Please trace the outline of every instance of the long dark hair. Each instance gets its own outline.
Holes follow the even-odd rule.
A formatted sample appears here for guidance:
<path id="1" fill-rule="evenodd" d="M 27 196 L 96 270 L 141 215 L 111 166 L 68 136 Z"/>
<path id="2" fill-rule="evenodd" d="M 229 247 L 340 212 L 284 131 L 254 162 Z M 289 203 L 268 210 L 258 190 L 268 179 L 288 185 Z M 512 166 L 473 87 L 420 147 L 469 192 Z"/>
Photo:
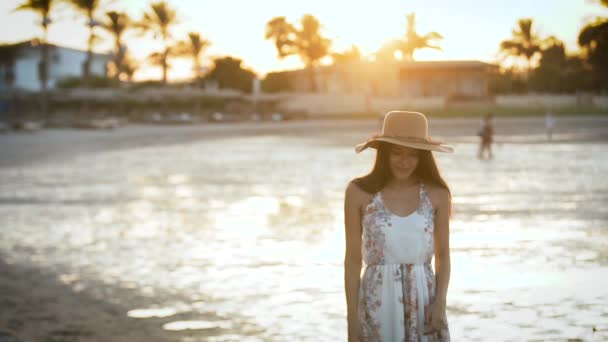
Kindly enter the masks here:
<path id="1" fill-rule="evenodd" d="M 369 174 L 354 179 L 353 183 L 357 184 L 361 189 L 368 193 L 374 194 L 382 190 L 388 182 L 392 176 L 389 164 L 389 156 L 392 144 L 383 142 L 378 142 L 376 157 L 374 165 Z M 427 150 L 417 150 L 419 157 L 417 166 L 412 175 L 419 179 L 422 183 L 435 185 L 446 189 L 450 192 L 447 182 L 442 178 L 432 152 Z"/>

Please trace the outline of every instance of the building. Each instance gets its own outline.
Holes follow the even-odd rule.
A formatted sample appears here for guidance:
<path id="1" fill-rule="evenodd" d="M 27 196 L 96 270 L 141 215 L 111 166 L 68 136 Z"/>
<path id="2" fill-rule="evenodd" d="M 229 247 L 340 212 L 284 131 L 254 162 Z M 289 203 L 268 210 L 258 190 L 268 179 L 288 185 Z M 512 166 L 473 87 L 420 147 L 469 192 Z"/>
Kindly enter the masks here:
<path id="1" fill-rule="evenodd" d="M 471 98 L 483 98 L 490 95 L 489 85 L 491 77 L 499 69 L 496 65 L 475 61 L 441 61 L 419 62 L 367 62 L 362 61 L 342 64 L 316 67 L 312 75 L 309 69 L 305 69 L 273 73 L 273 78 L 281 78 L 287 90 L 302 92 L 310 91 L 312 77 L 314 77 L 317 92 L 339 94 L 359 94 L 379 96 L 404 97 L 429 97 L 433 96 Z"/>
<path id="2" fill-rule="evenodd" d="M 490 79 L 493 73 L 497 72 L 498 68 L 496 65 L 485 63 L 478 61 L 428 61 L 424 62 L 411 62 L 400 65 L 399 72 L 399 93 L 401 96 L 414 97 L 443 96 L 461 98 L 482 98 L 488 96 L 490 92 L 489 87 Z"/>
<path id="3" fill-rule="evenodd" d="M 39 66 L 41 62 L 41 46 L 36 39 L 6 46 L 3 47 L 4 52 L 11 48 L 10 59 L 4 58 L 0 61 L 0 90 L 12 87 L 16 89 L 32 91 L 39 91 L 41 88 L 39 77 Z M 81 77 L 83 73 L 83 65 L 87 57 L 87 52 L 80 50 L 48 44 L 48 78 L 47 85 L 48 89 L 54 88 L 58 81 L 66 78 L 77 77 Z M 94 53 L 90 68 L 91 75 L 104 76 L 107 74 L 107 64 L 112 59 L 112 54 L 104 54 Z"/>

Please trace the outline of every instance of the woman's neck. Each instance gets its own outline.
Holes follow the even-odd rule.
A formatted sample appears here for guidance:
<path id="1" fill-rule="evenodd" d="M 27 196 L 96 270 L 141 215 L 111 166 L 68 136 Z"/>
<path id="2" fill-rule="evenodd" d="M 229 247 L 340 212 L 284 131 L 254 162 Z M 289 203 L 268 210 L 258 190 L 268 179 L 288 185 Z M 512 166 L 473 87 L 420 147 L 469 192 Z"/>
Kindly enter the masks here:
<path id="1" fill-rule="evenodd" d="M 408 179 L 400 180 L 392 179 L 386 184 L 385 188 L 387 188 L 390 190 L 405 190 L 419 184 L 419 180 L 417 178 L 413 177 L 409 177 Z"/>

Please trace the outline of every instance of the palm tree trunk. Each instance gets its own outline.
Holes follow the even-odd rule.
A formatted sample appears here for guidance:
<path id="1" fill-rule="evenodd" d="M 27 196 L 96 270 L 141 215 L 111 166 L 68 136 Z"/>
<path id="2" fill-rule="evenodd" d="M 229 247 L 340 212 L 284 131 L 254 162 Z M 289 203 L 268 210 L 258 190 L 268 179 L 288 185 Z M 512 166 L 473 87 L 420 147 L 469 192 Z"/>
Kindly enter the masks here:
<path id="1" fill-rule="evenodd" d="M 41 63 L 39 66 L 39 77 L 41 88 L 40 107 L 41 111 L 44 116 L 47 122 L 49 118 L 48 107 L 48 93 L 47 84 L 49 67 L 48 66 L 48 45 L 47 41 L 48 31 L 48 27 L 46 23 L 43 23 L 43 41 L 41 45 Z M 46 18 L 43 18 L 43 22 L 44 22 Z"/>
<path id="2" fill-rule="evenodd" d="M 200 78 L 200 73 L 201 65 L 198 56 L 194 56 L 194 79 L 197 80 Z"/>
<path id="3" fill-rule="evenodd" d="M 315 72 L 313 64 L 311 63 L 308 68 L 309 70 L 309 78 L 310 88 L 309 88 L 311 92 L 316 93 L 317 91 L 317 86 L 315 78 Z"/>
<path id="4" fill-rule="evenodd" d="M 115 40 L 115 47 L 114 64 L 116 69 L 115 72 L 115 79 L 117 83 L 120 81 L 120 75 L 122 72 L 122 63 L 123 61 L 125 56 L 123 54 L 121 41 L 119 36 L 117 36 Z"/>
<path id="5" fill-rule="evenodd" d="M 89 23 L 89 34 L 87 50 L 87 56 L 83 66 L 83 76 L 85 84 L 89 85 L 90 79 L 90 70 L 92 62 L 93 55 L 92 51 L 94 38 L 93 32 L 94 26 L 92 12 L 89 11 L 88 15 Z"/>
<path id="6" fill-rule="evenodd" d="M 163 84 L 166 84 L 167 82 L 167 73 L 168 65 L 167 61 L 168 55 L 168 48 L 166 48 L 162 56 L 162 80 Z"/>
<path id="7" fill-rule="evenodd" d="M 120 43 L 117 39 L 115 42 L 114 64 L 115 69 L 115 73 L 114 77 L 116 82 L 118 83 L 120 79 L 121 68 L 120 63 L 120 58 L 119 54 L 121 53 L 120 48 Z"/>

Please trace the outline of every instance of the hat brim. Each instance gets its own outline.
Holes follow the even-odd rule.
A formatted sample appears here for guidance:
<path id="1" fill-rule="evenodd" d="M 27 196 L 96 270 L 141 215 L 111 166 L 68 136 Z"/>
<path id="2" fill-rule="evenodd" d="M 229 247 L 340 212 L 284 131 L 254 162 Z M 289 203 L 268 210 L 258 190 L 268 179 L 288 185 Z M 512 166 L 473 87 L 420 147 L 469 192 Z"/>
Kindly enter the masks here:
<path id="1" fill-rule="evenodd" d="M 428 143 L 416 141 L 410 141 L 387 137 L 380 137 L 371 139 L 364 143 L 355 146 L 355 150 L 358 154 L 364 150 L 369 147 L 373 148 L 377 148 L 378 142 L 385 142 L 401 146 L 424 150 L 434 151 L 448 153 L 453 153 L 453 148 L 449 146 L 438 143 L 436 144 L 432 143 Z"/>

